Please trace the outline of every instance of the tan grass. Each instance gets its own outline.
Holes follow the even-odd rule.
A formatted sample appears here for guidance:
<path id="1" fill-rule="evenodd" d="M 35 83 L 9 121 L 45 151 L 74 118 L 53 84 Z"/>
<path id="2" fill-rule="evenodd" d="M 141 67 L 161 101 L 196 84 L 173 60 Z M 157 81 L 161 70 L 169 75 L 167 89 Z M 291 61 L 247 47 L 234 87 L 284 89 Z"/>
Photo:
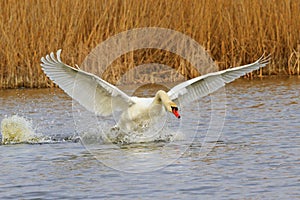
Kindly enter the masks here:
<path id="1" fill-rule="evenodd" d="M 0 5 L 0 88 L 33 87 L 50 87 L 54 85 L 44 75 L 39 65 L 41 57 L 50 52 L 61 48 L 65 51 L 62 56 L 67 63 L 80 64 L 91 50 L 98 44 L 113 35 L 126 30 L 141 27 L 162 27 L 176 30 L 188 35 L 204 46 L 211 55 L 219 64 L 220 69 L 226 68 L 251 62 L 258 58 L 263 52 L 272 53 L 272 64 L 261 71 L 255 72 L 254 75 L 278 75 L 299 74 L 300 16 L 300 1 L 278 0 L 249 0 L 245 1 L 229 0 L 190 0 L 176 1 L 170 0 L 150 1 L 128 0 L 113 1 L 105 0 L 1 0 Z M 154 51 L 149 49 L 148 53 L 138 51 L 129 53 L 114 62 L 114 75 L 104 77 L 112 82 L 118 75 L 118 66 L 122 65 L 126 68 L 130 68 L 136 64 L 132 58 L 147 62 L 158 61 L 178 67 L 178 58 L 170 53 L 158 51 L 157 53 L 149 54 Z"/>

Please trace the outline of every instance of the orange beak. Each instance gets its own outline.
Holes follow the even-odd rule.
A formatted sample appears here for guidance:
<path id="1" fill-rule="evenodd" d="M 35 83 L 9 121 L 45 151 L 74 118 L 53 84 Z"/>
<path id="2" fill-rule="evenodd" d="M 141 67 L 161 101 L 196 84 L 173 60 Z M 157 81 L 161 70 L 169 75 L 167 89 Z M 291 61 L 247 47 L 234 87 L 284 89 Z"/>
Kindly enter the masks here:
<path id="1" fill-rule="evenodd" d="M 172 107 L 172 112 L 176 117 L 177 118 L 179 119 L 180 117 L 180 113 L 179 115 L 178 108 L 176 107 Z"/>

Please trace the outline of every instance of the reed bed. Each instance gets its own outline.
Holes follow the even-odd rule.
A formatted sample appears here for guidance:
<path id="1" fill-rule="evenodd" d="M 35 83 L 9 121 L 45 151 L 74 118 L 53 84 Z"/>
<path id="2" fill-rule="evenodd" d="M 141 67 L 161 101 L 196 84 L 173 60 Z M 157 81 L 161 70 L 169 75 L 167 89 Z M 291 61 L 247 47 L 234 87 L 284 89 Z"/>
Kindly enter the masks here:
<path id="1" fill-rule="evenodd" d="M 128 0 L 112 1 L 106 0 L 0 0 L 0 88 L 16 88 L 20 87 L 37 88 L 55 86 L 43 73 L 39 65 L 41 57 L 50 52 L 62 48 L 63 50 L 62 59 L 71 64 L 80 64 L 92 49 L 99 43 L 120 32 L 135 28 L 146 27 L 160 27 L 172 29 L 183 33 L 191 37 L 204 46 L 214 60 L 218 63 L 220 70 L 254 61 L 265 52 L 272 53 L 272 63 L 264 69 L 254 73 L 250 76 L 277 75 L 295 75 L 300 73 L 300 1 L 284 0 L 249 0 L 245 1 L 229 0 L 192 0 L 174 1 L 170 0 L 150 1 Z M 157 61 L 176 67 L 181 64 L 182 69 L 190 64 L 170 53 L 158 50 L 149 49 L 130 52 L 117 59 L 111 66 L 112 73 L 104 78 L 113 83 L 121 72 L 120 68 L 131 68 L 138 63 Z"/>

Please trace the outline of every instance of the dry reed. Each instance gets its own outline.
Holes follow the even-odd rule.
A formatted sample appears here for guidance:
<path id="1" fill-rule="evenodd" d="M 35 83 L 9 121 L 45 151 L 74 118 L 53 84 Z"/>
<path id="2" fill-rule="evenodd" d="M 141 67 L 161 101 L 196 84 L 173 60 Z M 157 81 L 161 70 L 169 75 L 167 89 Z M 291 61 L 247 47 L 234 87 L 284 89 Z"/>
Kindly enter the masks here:
<path id="1" fill-rule="evenodd" d="M 263 52 L 272 53 L 272 64 L 260 71 L 254 73 L 258 75 L 286 75 L 299 74 L 300 34 L 300 1 L 280 0 L 249 0 L 245 1 L 227 0 L 188 0 L 178 1 L 166 0 L 154 1 L 122 0 L 118 1 L 100 0 L 1 0 L 0 5 L 0 39 L 1 43 L 0 54 L 0 88 L 33 87 L 37 88 L 54 86 L 51 82 L 46 78 L 39 65 L 41 57 L 50 52 L 61 48 L 65 51 L 62 56 L 65 61 L 72 64 L 81 63 L 87 55 L 97 44 L 122 31 L 142 27 L 162 27 L 179 31 L 191 37 L 204 46 L 219 66 L 222 69 L 251 62 L 258 58 Z M 181 63 L 179 58 L 167 52 L 149 50 L 145 52 L 137 51 L 128 53 L 115 61 L 114 73 L 118 72 L 117 66 L 121 65 L 129 68 L 137 63 L 133 59 L 147 62 L 158 61 L 175 66 Z M 109 81 L 113 81 L 116 76 L 106 76 Z"/>

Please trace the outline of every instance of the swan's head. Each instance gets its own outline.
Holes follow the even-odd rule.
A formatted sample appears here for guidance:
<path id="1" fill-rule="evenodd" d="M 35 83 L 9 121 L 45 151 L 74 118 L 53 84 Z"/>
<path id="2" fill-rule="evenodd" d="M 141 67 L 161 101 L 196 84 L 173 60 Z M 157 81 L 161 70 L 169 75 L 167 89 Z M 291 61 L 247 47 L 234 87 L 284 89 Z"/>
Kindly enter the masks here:
<path id="1" fill-rule="evenodd" d="M 168 105 L 167 109 L 168 111 L 173 113 L 176 117 L 177 118 L 179 119 L 180 117 L 180 115 L 178 111 L 178 107 L 174 102 L 170 102 Z"/>
<path id="2" fill-rule="evenodd" d="M 170 98 L 166 92 L 162 90 L 159 90 L 156 94 L 154 101 L 155 104 L 161 104 L 159 105 L 163 104 L 165 106 L 166 110 L 172 113 L 178 118 L 180 118 L 180 115 L 178 111 L 178 107 L 175 103 L 170 100 Z"/>

